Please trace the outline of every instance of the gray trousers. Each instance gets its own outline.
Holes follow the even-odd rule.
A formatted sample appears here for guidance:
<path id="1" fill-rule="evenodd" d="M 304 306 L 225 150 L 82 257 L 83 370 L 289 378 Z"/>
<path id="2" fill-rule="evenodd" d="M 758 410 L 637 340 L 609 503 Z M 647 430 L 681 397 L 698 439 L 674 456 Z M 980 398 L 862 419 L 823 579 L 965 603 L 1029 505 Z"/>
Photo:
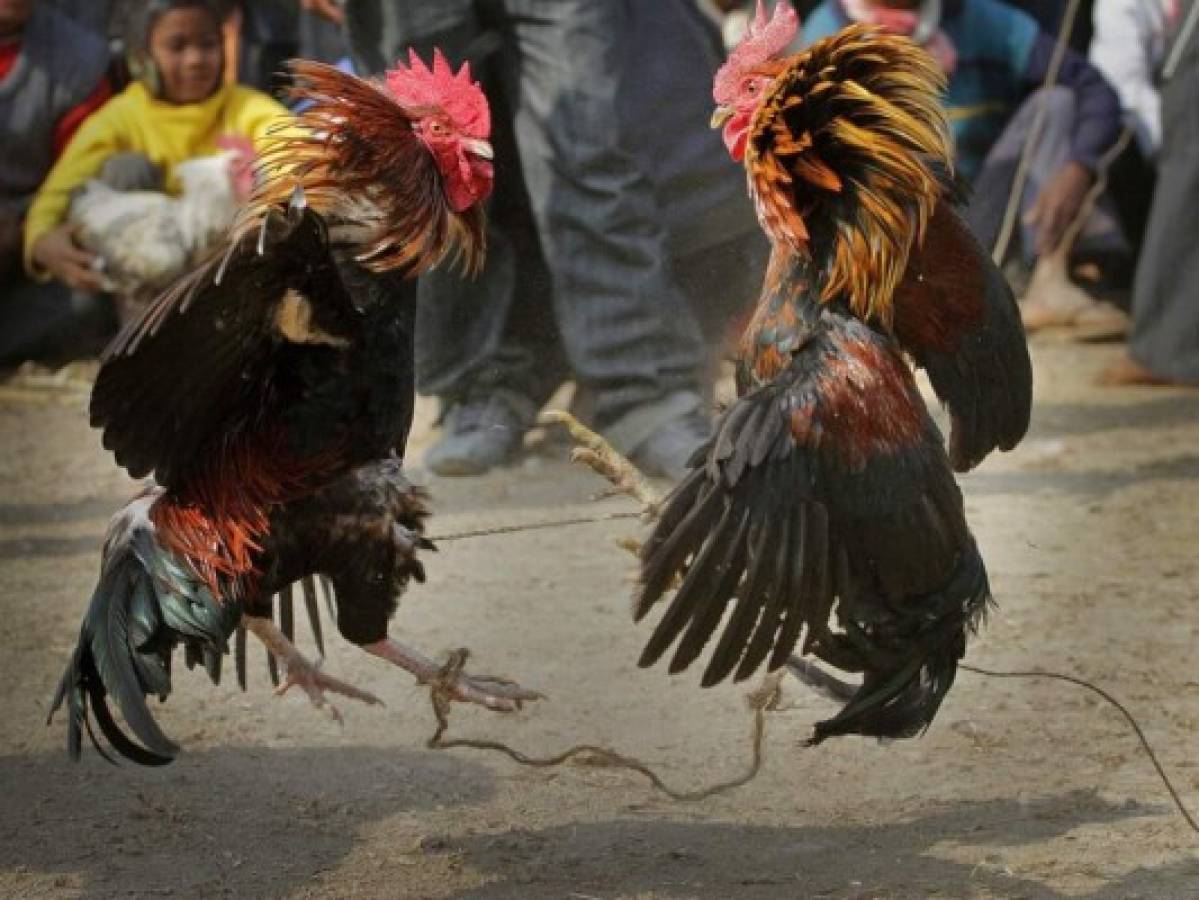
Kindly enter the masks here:
<path id="1" fill-rule="evenodd" d="M 981 171 L 971 187 L 971 198 L 965 217 L 975 235 L 988 251 L 994 246 L 1000 229 L 1020 158 L 1036 117 L 1039 104 L 1044 103 L 1048 106 L 1040 136 L 1033 150 L 1019 210 L 1019 234 L 1025 259 L 1030 263 L 1035 260 L 1035 227 L 1023 224 L 1024 218 L 1042 190 L 1069 159 L 1071 137 L 1074 130 L 1076 103 L 1073 92 L 1064 86 L 1037 90 L 1023 102 L 988 153 Z M 1127 248 L 1109 203 L 1101 199 L 1079 238 L 1079 248 L 1099 252 L 1118 252 Z"/>
<path id="2" fill-rule="evenodd" d="M 453 59 L 490 47 L 489 72 L 508 103 L 516 149 L 514 157 L 497 146 L 497 185 L 520 173 L 545 270 L 529 264 L 514 232 L 494 234 L 490 260 L 479 282 L 467 291 L 492 310 L 455 314 L 456 325 L 479 336 L 473 368 L 485 370 L 507 346 L 501 334 L 523 324 L 507 314 L 521 290 L 539 291 L 538 278 L 545 280 L 556 332 L 572 376 L 594 397 L 596 422 L 622 448 L 632 448 L 666 420 L 696 407 L 705 352 L 701 329 L 672 271 L 664 222 L 650 178 L 632 151 L 619 114 L 621 83 L 618 55 L 625 26 L 623 4 L 614 0 L 443 0 L 435 4 L 379 0 L 348 5 L 350 44 L 359 69 L 377 72 L 394 61 L 409 44 L 426 53 L 436 43 Z M 418 385 L 439 392 L 455 385 L 455 359 L 439 353 L 437 334 L 445 334 L 444 311 L 433 308 L 463 287 L 446 274 L 436 274 L 422 283 L 418 322 Z M 474 316 L 488 316 L 504 309 L 501 333 Z M 553 360 L 532 359 L 533 368 L 549 367 Z"/>
<path id="3" fill-rule="evenodd" d="M 1142 251 L 1134 281 L 1132 307 L 1133 328 L 1128 347 L 1133 357 L 1157 376 L 1199 386 L 1199 245 L 1195 236 L 1199 233 L 1199 107 L 1194 100 L 1199 89 L 1199 39 L 1193 39 L 1182 57 L 1180 66 L 1163 91 L 1163 144 L 1159 159 L 1159 172 Z"/>

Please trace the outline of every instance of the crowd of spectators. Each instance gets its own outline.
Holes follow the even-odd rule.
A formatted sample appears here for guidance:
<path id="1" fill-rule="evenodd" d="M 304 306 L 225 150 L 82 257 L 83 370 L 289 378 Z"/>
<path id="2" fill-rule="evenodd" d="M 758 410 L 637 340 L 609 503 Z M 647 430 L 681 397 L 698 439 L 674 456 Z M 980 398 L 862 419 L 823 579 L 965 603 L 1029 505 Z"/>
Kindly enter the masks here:
<path id="1" fill-rule="evenodd" d="M 0 367 L 94 352 L 114 326 L 95 255 L 81 245 L 68 213 L 73 193 L 90 178 L 123 190 L 178 191 L 177 165 L 214 151 L 228 135 L 257 142 L 287 111 L 274 100 L 283 59 L 303 54 L 376 75 L 411 46 L 427 56 L 434 44 L 481 75 L 494 108 L 497 190 L 489 211 L 489 259 L 479 279 L 466 283 L 440 271 L 421 282 L 418 312 L 418 389 L 441 400 L 441 433 L 425 461 L 439 474 L 476 475 L 515 458 L 540 406 L 567 380 L 576 383 L 575 407 L 650 473 L 676 477 L 694 448 L 708 436 L 712 387 L 725 343 L 760 281 L 766 250 L 741 180 L 707 125 L 711 79 L 731 26 L 751 5 L 743 0 L 444 0 L 432 4 L 379 0 L 0 0 Z M 1199 304 L 1192 299 L 1199 258 L 1188 226 L 1199 198 L 1188 90 L 1199 76 L 1190 0 L 1093 0 L 1073 24 L 1064 58 L 1054 64 L 1065 3 L 1009 0 L 820 0 L 797 3 L 807 43 L 858 20 L 922 42 L 944 69 L 959 171 L 972 187 L 966 218 L 984 246 L 995 246 L 1025 147 L 1032 145 L 1006 270 L 1018 284 L 1047 256 L 1062 255 L 1098 297 L 1131 297 L 1128 354 L 1104 376 L 1111 383 L 1199 383 Z M 1108 188 L 1073 244 L 1069 227 L 1108 163 Z M 1076 308 L 1063 317 L 1041 310 L 1041 319 L 1066 328 L 1079 319 Z M 1118 157 L 1111 152 L 1125 129 L 1132 136 Z"/>

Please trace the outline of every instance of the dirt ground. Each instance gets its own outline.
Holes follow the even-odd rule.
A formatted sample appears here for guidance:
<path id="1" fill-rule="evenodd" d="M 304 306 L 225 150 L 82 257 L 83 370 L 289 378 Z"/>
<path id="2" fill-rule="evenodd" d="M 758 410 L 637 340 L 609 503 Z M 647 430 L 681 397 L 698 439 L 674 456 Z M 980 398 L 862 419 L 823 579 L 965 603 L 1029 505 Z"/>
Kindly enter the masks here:
<path id="1" fill-rule="evenodd" d="M 63 753 L 64 724 L 45 725 L 47 702 L 71 648 L 93 583 L 105 519 L 132 491 L 86 425 L 83 392 L 0 389 L 0 897 L 579 898 L 1199 898 L 1199 837 L 1188 831 L 1117 713 L 1069 685 L 986 679 L 964 672 L 925 738 L 888 745 L 846 738 L 807 750 L 800 744 L 830 704 L 787 681 L 783 710 L 770 715 L 766 765 L 757 780 L 733 794 L 691 805 L 669 803 L 632 774 L 585 766 L 533 771 L 485 754 L 424 749 L 433 722 L 424 690 L 333 636 L 327 667 L 386 698 L 385 709 L 341 705 L 345 725 L 335 726 L 298 696 L 272 697 L 260 648 L 254 646 L 249 693 L 181 669 L 160 720 L 187 752 L 161 771 L 109 766 L 90 750 L 76 766 Z M 1191 807 L 1199 810 L 1199 677 L 1196 673 L 1199 506 L 1199 393 L 1162 390 L 1100 391 L 1089 384 L 1114 348 L 1037 344 L 1038 401 L 1033 432 L 1018 451 L 992 459 L 963 481 L 970 518 L 989 566 L 999 606 L 968 659 L 994 668 L 1052 668 L 1096 680 L 1133 706 Z M 539 754 L 581 741 L 604 743 L 646 759 L 674 783 L 693 786 L 738 773 L 746 765 L 748 717 L 740 686 L 701 692 L 697 672 L 677 678 L 632 664 L 647 630 L 630 625 L 629 557 L 614 544 L 637 524 L 619 521 L 448 543 L 428 561 L 429 583 L 406 596 L 392 632 L 437 654 L 467 644 L 476 671 L 515 675 L 551 698 L 508 718 L 458 707 L 455 734 L 498 738 Z M 596 479 L 565 464 L 563 445 L 549 439 L 518 467 L 475 481 L 428 479 L 437 510 L 433 532 L 628 508 L 624 499 L 590 502 Z M 427 408 L 412 447 L 415 460 L 430 440 Z"/>

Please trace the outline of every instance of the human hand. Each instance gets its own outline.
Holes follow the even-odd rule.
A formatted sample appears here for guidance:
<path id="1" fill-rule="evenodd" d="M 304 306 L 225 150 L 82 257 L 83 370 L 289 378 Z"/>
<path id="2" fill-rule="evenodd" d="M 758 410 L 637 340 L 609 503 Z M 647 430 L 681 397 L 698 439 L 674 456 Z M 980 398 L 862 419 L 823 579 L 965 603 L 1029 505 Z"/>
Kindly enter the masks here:
<path id="1" fill-rule="evenodd" d="M 1094 178 L 1090 170 L 1078 162 L 1069 162 L 1058 171 L 1036 198 L 1024 221 L 1028 224 L 1037 226 L 1036 249 L 1038 256 L 1049 254 L 1056 250 L 1066 230 L 1077 216 Z"/>
<path id="2" fill-rule="evenodd" d="M 336 0 L 300 0 L 301 8 L 323 17 L 337 25 L 343 25 L 345 16 L 343 5 Z"/>
<path id="3" fill-rule="evenodd" d="M 57 279 L 73 289 L 94 292 L 101 291 L 101 278 L 96 266 L 97 257 L 77 244 L 76 239 L 77 225 L 65 223 L 38 237 L 32 248 L 33 261 Z"/>

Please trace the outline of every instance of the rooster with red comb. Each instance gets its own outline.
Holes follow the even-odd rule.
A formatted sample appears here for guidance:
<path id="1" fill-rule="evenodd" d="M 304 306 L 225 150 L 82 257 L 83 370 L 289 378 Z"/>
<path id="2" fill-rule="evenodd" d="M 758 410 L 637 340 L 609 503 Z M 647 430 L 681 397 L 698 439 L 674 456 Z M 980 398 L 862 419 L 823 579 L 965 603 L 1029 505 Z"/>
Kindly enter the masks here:
<path id="1" fill-rule="evenodd" d="M 813 742 L 844 733 L 903 738 L 927 729 L 954 680 L 958 663 L 991 598 L 986 568 L 968 527 L 954 471 L 969 471 L 993 450 L 1014 448 L 1028 428 L 1031 400 L 1031 367 L 1016 305 L 1004 279 L 958 217 L 946 118 L 938 101 L 944 80 L 933 59 L 909 40 L 855 25 L 792 56 L 781 55 L 799 27 L 795 12 L 782 0 L 768 17 L 760 1 L 752 26 L 714 81 L 714 119 L 734 160 L 741 162 L 773 254 L 755 313 L 741 340 L 737 374 L 738 397 L 667 502 L 642 555 L 636 618 L 673 594 L 640 660 L 650 666 L 674 644 L 671 673 L 694 663 L 724 623 L 702 678 L 704 686 L 784 665 L 847 702 L 836 716 L 816 725 Z M 952 421 L 947 448 L 924 403 L 908 358 L 924 369 Z M 796 651 L 862 677 L 860 686 L 846 684 L 792 654 Z"/>
<path id="2" fill-rule="evenodd" d="M 142 764 L 161 765 L 179 752 L 150 714 L 145 697 L 170 694 L 172 650 L 182 643 L 188 665 L 201 661 L 216 680 L 228 638 L 244 623 L 288 669 L 282 690 L 299 685 L 319 707 L 327 690 L 372 703 L 376 697 L 324 673 L 303 657 L 271 619 L 271 594 L 299 579 L 319 574 L 334 586 L 338 629 L 348 640 L 428 683 L 441 679 L 441 666 L 386 634 L 399 595 L 410 579 L 423 580 L 425 495 L 404 479 L 400 466 L 413 416 L 414 278 L 449 256 L 474 269 L 484 254 L 482 204 L 493 188 L 488 102 L 465 66 L 456 73 L 438 51 L 429 67 L 414 54 L 379 81 L 361 80 L 319 63 L 295 62 L 295 98 L 310 105 L 264 157 L 268 176 L 220 251 L 166 292 L 107 348 L 91 399 L 91 419 L 117 460 L 133 477 L 153 476 L 155 482 L 113 518 L 104 544 L 100 577 L 52 708 L 68 708 L 68 748 L 77 758 L 85 728 L 103 754 L 92 720 L 115 752 Z M 461 675 L 443 685 L 454 698 L 505 712 L 538 695 L 510 683 Z M 117 723 L 114 704 L 129 731 Z"/>

